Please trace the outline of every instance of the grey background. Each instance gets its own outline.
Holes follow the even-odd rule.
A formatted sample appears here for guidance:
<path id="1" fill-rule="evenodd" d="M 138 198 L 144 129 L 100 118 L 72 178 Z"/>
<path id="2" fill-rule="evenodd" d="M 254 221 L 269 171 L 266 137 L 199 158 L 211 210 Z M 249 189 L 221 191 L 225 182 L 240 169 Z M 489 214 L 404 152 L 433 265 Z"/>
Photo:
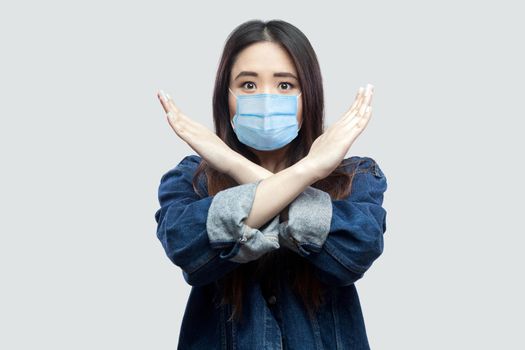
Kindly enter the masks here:
<path id="1" fill-rule="evenodd" d="M 297 1 L 231 2 L 61 2 L 13 1 L 0 4 L 1 63 L 0 68 L 0 138 L 2 154 L 0 263 L 2 279 L 0 313 L 1 349 L 174 349 L 189 289 L 179 269 L 167 259 L 155 234 L 154 212 L 158 209 L 157 188 L 161 175 L 192 151 L 170 128 L 155 94 L 160 87 L 169 93 L 184 112 L 212 128 L 211 99 L 217 65 L 226 36 L 239 24 L 250 19 L 284 19 L 299 27 L 308 36 L 320 60 L 326 95 L 326 124 L 331 124 L 351 105 L 358 87 L 369 82 L 375 85 L 374 110 L 371 122 L 348 153 L 376 158 L 389 182 L 384 204 L 388 212 L 384 253 L 357 284 L 372 349 L 524 349 L 523 227 L 523 91 L 523 14 L 511 1 L 487 2 L 324 2 L 320 6 Z"/>

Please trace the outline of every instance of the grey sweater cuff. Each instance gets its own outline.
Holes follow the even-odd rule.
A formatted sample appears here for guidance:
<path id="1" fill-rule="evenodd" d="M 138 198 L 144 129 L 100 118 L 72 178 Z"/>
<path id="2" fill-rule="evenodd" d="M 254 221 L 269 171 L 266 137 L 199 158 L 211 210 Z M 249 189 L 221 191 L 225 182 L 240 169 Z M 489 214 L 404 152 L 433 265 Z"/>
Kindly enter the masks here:
<path id="1" fill-rule="evenodd" d="M 262 179 L 252 183 L 244 184 L 236 186 L 220 191 L 214 196 L 209 209 L 207 219 L 207 232 L 210 243 L 213 247 L 219 248 L 234 243 L 232 249 L 221 257 L 234 262 L 245 263 L 257 259 L 264 254 L 280 247 L 278 238 L 279 216 L 277 216 L 258 229 L 252 228 L 244 223 L 251 210 L 257 187 Z"/>
<path id="2" fill-rule="evenodd" d="M 323 245 L 327 237 L 330 230 L 332 215 L 332 202 L 329 194 L 312 186 L 308 186 L 294 201 L 290 203 L 288 214 L 289 219 L 279 225 L 279 243 L 284 246 L 304 256 L 310 253 L 303 248 L 307 247 L 314 251 L 319 251 Z"/>

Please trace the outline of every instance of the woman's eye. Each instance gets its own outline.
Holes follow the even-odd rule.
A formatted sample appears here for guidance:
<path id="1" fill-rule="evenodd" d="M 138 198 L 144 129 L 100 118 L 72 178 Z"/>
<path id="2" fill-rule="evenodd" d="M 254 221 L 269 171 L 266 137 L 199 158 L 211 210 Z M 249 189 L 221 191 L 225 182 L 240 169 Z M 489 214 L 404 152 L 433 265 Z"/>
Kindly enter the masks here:
<path id="1" fill-rule="evenodd" d="M 249 85 L 252 86 L 254 85 L 253 82 L 246 82 L 242 84 L 241 87 L 247 87 L 247 84 L 251 84 Z M 250 89 L 252 88 L 247 88 Z"/>
<path id="2" fill-rule="evenodd" d="M 280 83 L 281 87 L 283 84 L 285 85 L 287 85 L 290 87 L 287 89 L 284 90 L 289 90 L 293 88 L 294 86 L 293 84 L 286 82 Z"/>

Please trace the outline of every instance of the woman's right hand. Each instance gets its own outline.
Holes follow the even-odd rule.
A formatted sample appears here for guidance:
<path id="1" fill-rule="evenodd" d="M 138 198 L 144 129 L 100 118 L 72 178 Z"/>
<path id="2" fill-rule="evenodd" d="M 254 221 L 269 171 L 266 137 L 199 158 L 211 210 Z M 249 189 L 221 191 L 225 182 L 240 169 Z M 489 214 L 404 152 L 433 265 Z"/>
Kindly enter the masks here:
<path id="1" fill-rule="evenodd" d="M 348 111 L 336 122 L 314 141 L 306 158 L 313 168 L 316 173 L 316 178 L 321 179 L 325 178 L 341 163 L 349 149 L 355 140 L 362 132 L 367 125 L 371 115 L 371 103 L 373 92 L 373 85 L 367 83 L 366 90 L 360 86 L 354 102 Z"/>
<path id="2" fill-rule="evenodd" d="M 191 119 L 176 106 L 172 98 L 161 90 L 157 94 L 162 106 L 165 111 L 168 122 L 175 133 L 195 151 L 202 158 L 212 167 L 218 171 L 224 173 L 229 174 L 234 166 L 236 166 L 235 159 L 239 154 L 235 152 L 215 133 L 202 124 Z"/>

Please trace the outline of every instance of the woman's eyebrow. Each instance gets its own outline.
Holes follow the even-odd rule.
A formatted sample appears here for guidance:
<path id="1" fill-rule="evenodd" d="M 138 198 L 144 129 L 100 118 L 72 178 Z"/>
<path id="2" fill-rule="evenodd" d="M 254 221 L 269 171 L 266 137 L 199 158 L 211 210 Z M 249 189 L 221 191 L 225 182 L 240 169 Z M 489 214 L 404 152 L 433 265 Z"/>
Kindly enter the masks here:
<path id="1" fill-rule="evenodd" d="M 292 73 L 286 72 L 278 72 L 273 74 L 274 77 L 290 77 L 297 80 L 299 79 L 294 75 Z M 244 76 L 251 76 L 258 77 L 258 75 L 256 72 L 250 71 L 242 71 L 236 76 L 234 80 L 237 80 L 239 77 Z"/>

